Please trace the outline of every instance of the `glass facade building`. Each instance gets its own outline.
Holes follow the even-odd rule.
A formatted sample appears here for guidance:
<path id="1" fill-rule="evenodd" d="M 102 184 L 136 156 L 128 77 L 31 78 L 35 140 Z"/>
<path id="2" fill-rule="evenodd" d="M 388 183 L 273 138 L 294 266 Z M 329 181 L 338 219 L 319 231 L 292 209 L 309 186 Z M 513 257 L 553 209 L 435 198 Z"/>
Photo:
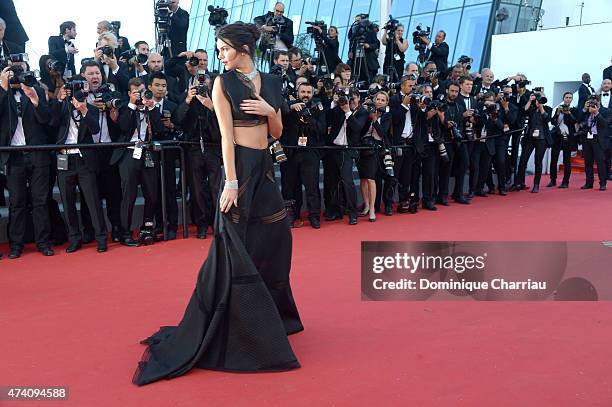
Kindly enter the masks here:
<path id="1" fill-rule="evenodd" d="M 381 10 L 385 10 L 405 26 L 405 36 L 411 44 L 406 56 L 406 61 L 416 60 L 417 53 L 412 48 L 412 33 L 419 24 L 431 27 L 433 37 L 438 30 L 443 30 L 447 33 L 446 40 L 450 47 L 449 64 L 453 63 L 462 55 L 472 56 L 474 69 L 480 68 L 482 62 L 488 63 L 488 48 L 492 34 L 531 30 L 534 13 L 539 15 L 541 0 L 343 0 L 285 0 L 285 15 L 294 22 L 295 46 L 312 51 L 315 44 L 306 33 L 306 21 L 322 20 L 328 25 L 333 25 L 339 27 L 340 53 L 342 60 L 346 60 L 349 46 L 346 32 L 354 20 L 354 16 L 361 13 L 369 13 L 370 20 L 382 26 L 388 19 L 388 15 L 383 16 L 381 23 Z M 213 56 L 214 46 L 214 31 L 208 23 L 210 5 L 222 7 L 229 11 L 228 22 L 240 20 L 252 22 L 253 18 L 273 9 L 276 0 L 194 0 L 191 6 L 190 17 L 191 21 L 188 36 L 189 49 L 204 48 Z M 508 15 L 503 21 L 496 21 L 497 14 Z M 500 8 L 505 8 L 506 13 L 498 14 Z"/>

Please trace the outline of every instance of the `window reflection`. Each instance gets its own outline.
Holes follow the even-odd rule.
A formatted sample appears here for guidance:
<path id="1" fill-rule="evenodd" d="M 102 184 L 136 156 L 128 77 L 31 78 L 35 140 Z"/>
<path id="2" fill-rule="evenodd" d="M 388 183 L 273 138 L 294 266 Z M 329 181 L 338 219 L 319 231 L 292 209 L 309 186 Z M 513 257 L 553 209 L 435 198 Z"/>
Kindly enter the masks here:
<path id="1" fill-rule="evenodd" d="M 461 25 L 455 50 L 455 56 L 452 62 L 456 62 L 457 58 L 462 55 L 471 56 L 474 60 L 472 66 L 478 69 L 480 63 L 483 46 L 487 29 L 488 18 L 491 8 L 489 4 L 473 6 L 464 9 Z"/>
<path id="2" fill-rule="evenodd" d="M 451 61 L 454 61 L 453 52 L 455 47 L 461 14 L 461 9 L 454 9 L 456 10 L 441 11 L 436 14 L 435 25 L 432 29 L 431 39 L 433 39 L 438 31 L 442 30 L 446 32 L 446 37 L 445 41 L 449 46 L 449 53 L 448 60 L 450 65 L 452 65 Z"/>
<path id="3" fill-rule="evenodd" d="M 423 13 L 435 11 L 437 3 L 437 0 L 419 0 L 415 2 L 412 13 L 413 15 Z"/>
<path id="4" fill-rule="evenodd" d="M 395 18 L 399 17 L 406 16 L 410 15 L 413 5 L 414 0 L 394 0 L 391 9 L 391 13 Z"/>

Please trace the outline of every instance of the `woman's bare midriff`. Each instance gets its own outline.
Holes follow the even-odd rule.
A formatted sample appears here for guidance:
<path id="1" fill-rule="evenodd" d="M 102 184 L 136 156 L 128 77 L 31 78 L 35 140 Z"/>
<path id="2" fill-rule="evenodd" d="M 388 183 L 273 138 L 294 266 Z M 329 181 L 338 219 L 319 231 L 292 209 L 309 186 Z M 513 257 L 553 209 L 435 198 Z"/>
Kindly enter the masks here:
<path id="1" fill-rule="evenodd" d="M 267 136 L 268 138 L 268 127 L 267 122 L 253 127 L 235 127 L 233 128 L 235 144 L 254 149 L 266 149 L 268 146 Z"/>

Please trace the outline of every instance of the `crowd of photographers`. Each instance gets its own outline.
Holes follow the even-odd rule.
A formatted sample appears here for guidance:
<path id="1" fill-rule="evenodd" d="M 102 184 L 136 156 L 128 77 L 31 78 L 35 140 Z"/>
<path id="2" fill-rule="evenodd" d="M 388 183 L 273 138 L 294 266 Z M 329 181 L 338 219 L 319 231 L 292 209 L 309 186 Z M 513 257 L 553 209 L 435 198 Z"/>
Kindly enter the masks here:
<path id="1" fill-rule="evenodd" d="M 448 67 L 448 47 L 443 30 L 430 39 L 431 32 L 418 27 L 411 40 L 419 55 L 417 62 L 404 61 L 409 42 L 404 36 L 404 27 L 392 18 L 381 30 L 364 15 L 358 15 L 348 32 L 350 47 L 347 64 L 339 60 L 338 30 L 319 21 L 307 23 L 317 49 L 317 58 L 307 58 L 294 46 L 293 22 L 284 16 L 284 4 L 280 2 L 268 14 L 254 19 L 261 28 L 262 68 L 282 78 L 284 135 L 269 149 L 280 167 L 282 193 L 294 228 L 304 225 L 301 216 L 304 203 L 310 227 L 321 228 L 321 215 L 329 221 L 347 217 L 352 226 L 362 216 L 374 223 L 378 212 L 391 217 L 395 200 L 397 213 L 413 213 L 449 205 L 449 197 L 457 204 L 469 204 L 473 198 L 527 188 L 525 178 L 529 157 L 535 152 L 535 174 L 531 191 L 539 192 L 544 153 L 552 148 L 549 187 L 557 186 L 557 161 L 563 151 L 564 174 L 558 188 L 567 188 L 570 181 L 570 157 L 581 144 L 586 166 L 586 190 L 594 187 L 593 163 L 597 163 L 599 190 L 605 190 L 610 173 L 610 78 L 605 78 L 598 92 L 591 86 L 588 74 L 583 75 L 577 106 L 572 108 L 572 93 L 566 93 L 558 106 L 550 107 L 542 88 L 532 87 L 523 73 L 497 81 L 489 68 L 473 73 L 470 58 L 462 56 L 454 66 Z M 96 239 L 98 252 L 107 251 L 107 217 L 112 241 L 128 246 L 149 244 L 162 238 L 175 239 L 178 225 L 177 148 L 165 150 L 160 164 L 162 141 L 179 141 L 186 158 L 185 174 L 189 214 L 198 238 L 205 238 L 213 221 L 222 173 L 219 128 L 210 96 L 216 73 L 209 70 L 208 54 L 203 50 L 187 51 L 185 45 L 187 13 L 172 0 L 164 17 L 174 28 L 164 33 L 170 39 L 159 53 L 151 52 L 147 43 L 139 40 L 132 49 L 127 38 L 119 36 L 120 22 L 101 21 L 97 27 L 99 37 L 92 58 L 83 59 L 79 71 L 74 65 L 76 26 L 73 22 L 62 23 L 59 36 L 49 38 L 49 53 L 39 60 L 40 79 L 19 47 L 2 42 L 0 85 L 0 146 L 21 147 L 0 153 L 9 200 L 9 258 L 20 258 L 25 242 L 32 239 L 42 255 L 53 255 L 52 247 L 67 240 L 69 253 Z M 144 212 L 135 237 L 132 232 L 132 219 L 139 186 L 144 197 Z M 211 25 L 224 25 L 224 9 L 211 8 Z M 64 211 L 63 219 L 51 193 L 57 180 Z M 28 146 L 62 144 L 61 151 L 31 150 Z M 378 63 L 381 41 L 386 50 L 382 71 Z M 107 142 L 123 142 L 128 147 L 100 148 Z M 359 172 L 359 188 L 354 184 L 354 167 Z M 70 144 L 89 145 L 97 148 L 70 148 Z M 6 25 L 0 19 L 0 43 Z M 322 165 L 323 195 L 319 188 Z"/>

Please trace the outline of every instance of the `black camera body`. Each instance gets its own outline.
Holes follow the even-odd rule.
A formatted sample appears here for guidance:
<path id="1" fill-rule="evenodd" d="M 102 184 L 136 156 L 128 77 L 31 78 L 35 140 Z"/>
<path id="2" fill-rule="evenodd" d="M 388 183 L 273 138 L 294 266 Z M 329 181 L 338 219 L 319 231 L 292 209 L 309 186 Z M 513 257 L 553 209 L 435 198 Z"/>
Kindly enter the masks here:
<path id="1" fill-rule="evenodd" d="M 389 19 L 382 28 L 388 31 L 389 36 L 392 36 L 395 32 L 400 24 L 399 20 L 393 18 L 392 15 L 389 15 Z"/>
<path id="2" fill-rule="evenodd" d="M 26 86 L 31 87 L 37 84 L 38 82 L 35 71 L 26 71 L 19 65 L 11 66 L 10 70 L 13 72 L 13 76 L 9 82 L 12 84 L 23 84 Z"/>
<path id="3" fill-rule="evenodd" d="M 429 104 L 428 103 L 427 110 L 436 110 L 440 112 L 446 112 L 448 107 L 447 103 L 442 100 L 433 99 Z"/>
<path id="4" fill-rule="evenodd" d="M 120 57 L 124 57 L 128 61 L 132 59 L 132 58 L 140 64 L 143 65 L 148 61 L 148 56 L 144 54 L 141 54 L 137 53 L 136 49 L 129 49 L 131 50 L 124 51 L 120 56 Z"/>
<path id="5" fill-rule="evenodd" d="M 208 20 L 210 25 L 214 27 L 218 27 L 223 26 L 227 24 L 228 12 L 227 10 L 221 7 L 216 7 L 212 5 L 208 5 L 208 10 L 210 13 Z"/>
<path id="6" fill-rule="evenodd" d="M 104 84 L 93 92 L 95 99 L 101 99 L 102 101 L 108 109 L 115 108 L 120 108 L 123 104 L 121 92 L 113 91 L 108 84 Z"/>
<path id="7" fill-rule="evenodd" d="M 49 58 L 46 63 L 46 67 L 48 71 L 53 71 L 59 73 L 63 73 L 65 69 L 65 63 L 59 61 L 52 58 Z"/>
<path id="8" fill-rule="evenodd" d="M 420 23 L 412 34 L 413 38 L 413 42 L 415 51 L 419 52 L 419 54 L 424 54 L 427 48 L 427 44 L 422 41 L 421 37 L 429 37 L 431 34 L 431 27 L 427 26 L 425 31 Z"/>
<path id="9" fill-rule="evenodd" d="M 314 28 L 315 26 L 321 28 L 321 33 L 320 35 L 325 35 L 327 32 L 327 26 L 325 22 L 317 20 L 318 21 L 307 21 L 304 23 L 311 26 L 307 28 L 307 34 L 312 34 L 310 35 L 319 36 L 319 31 Z"/>
<path id="10" fill-rule="evenodd" d="M 89 94 L 89 84 L 86 80 L 80 79 L 71 79 L 65 83 L 65 88 L 69 90 L 70 96 L 74 98 L 80 102 L 84 102 Z"/>
<path id="11" fill-rule="evenodd" d="M 473 62 L 473 58 L 470 57 L 465 55 L 461 55 L 458 60 L 457 63 L 463 65 L 468 71 L 471 70 L 472 66 L 471 65 Z"/>
<path id="12" fill-rule="evenodd" d="M 109 57 L 112 57 L 114 54 L 114 49 L 111 47 L 107 45 L 100 48 L 101 51 L 103 55 L 105 55 Z"/>
<path id="13" fill-rule="evenodd" d="M 376 27 L 369 19 L 369 14 L 360 14 L 361 20 L 358 22 L 354 22 L 352 26 L 350 27 L 351 41 L 360 44 L 365 42 L 366 35 L 371 32 L 374 32 Z"/>
<path id="14" fill-rule="evenodd" d="M 337 102 L 339 106 L 343 106 L 347 104 L 348 102 L 348 90 L 346 89 L 338 89 L 334 92 L 338 97 L 338 98 Z"/>

